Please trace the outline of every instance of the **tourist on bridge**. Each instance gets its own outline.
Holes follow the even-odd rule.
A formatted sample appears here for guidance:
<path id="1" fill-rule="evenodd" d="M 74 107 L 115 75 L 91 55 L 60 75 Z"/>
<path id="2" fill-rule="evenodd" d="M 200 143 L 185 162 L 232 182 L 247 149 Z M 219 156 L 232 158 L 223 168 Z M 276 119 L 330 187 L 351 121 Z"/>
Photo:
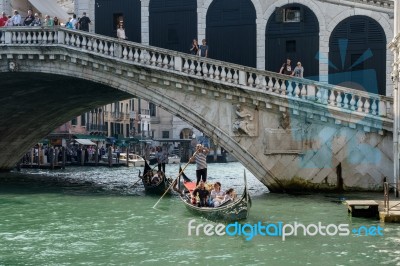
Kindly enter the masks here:
<path id="1" fill-rule="evenodd" d="M 195 55 L 197 55 L 199 50 L 198 42 L 197 39 L 193 39 L 191 48 L 190 49 L 190 54 Z"/>
<path id="2" fill-rule="evenodd" d="M 205 183 L 207 179 L 207 166 L 206 159 L 209 152 L 209 149 L 201 144 L 197 144 L 196 146 L 196 150 L 195 154 L 191 157 L 189 161 L 192 162 L 196 161 L 196 176 L 197 180 L 196 185 L 198 185 L 201 179 Z"/>
<path id="3" fill-rule="evenodd" d="M 55 18 L 54 16 L 53 21 L 54 26 L 59 26 L 60 24 L 60 22 L 58 18 L 56 16 Z"/>
<path id="4" fill-rule="evenodd" d="M 73 16 L 71 20 L 69 21 L 71 26 L 72 26 L 72 29 L 77 29 L 77 25 L 78 21 L 76 17 L 76 14 L 73 14 Z M 67 28 L 69 28 L 68 25 Z"/>
<path id="5" fill-rule="evenodd" d="M 302 66 L 301 62 L 297 62 L 297 64 L 292 74 L 292 76 L 299 77 L 299 78 L 303 78 L 304 68 Z"/>
<path id="6" fill-rule="evenodd" d="M 2 12 L 2 15 L 0 19 L 0 27 L 5 27 L 7 23 L 8 19 L 8 18 L 5 12 Z"/>
<path id="7" fill-rule="evenodd" d="M 35 18 L 33 14 L 31 9 L 29 9 L 27 13 L 27 15 L 24 20 L 24 26 L 29 26 L 31 25 Z"/>
<path id="8" fill-rule="evenodd" d="M 286 63 L 284 63 L 280 69 L 279 73 L 282 74 L 288 75 L 292 75 L 291 59 L 287 59 Z"/>
<path id="9" fill-rule="evenodd" d="M 89 29 L 89 25 L 91 22 L 90 17 L 89 19 L 86 15 L 86 11 L 85 13 L 84 11 L 82 16 L 78 21 L 78 29 L 82 30 L 83 31 L 87 31 L 88 33 Z"/>
<path id="10" fill-rule="evenodd" d="M 209 48 L 207 44 L 206 43 L 206 39 L 203 39 L 202 41 L 202 45 L 199 46 L 199 55 L 202 57 L 208 57 L 208 52 Z"/>
<path id="11" fill-rule="evenodd" d="M 50 19 L 52 18 L 48 15 L 46 15 L 45 18 L 44 26 L 50 27 L 54 26 L 53 19 Z"/>
<path id="12" fill-rule="evenodd" d="M 21 26 L 21 16 L 17 10 L 14 10 L 14 14 L 11 19 L 12 19 L 13 26 Z"/>
<path id="13" fill-rule="evenodd" d="M 35 13 L 34 19 L 30 25 L 31 26 L 41 26 L 42 24 L 41 25 L 41 20 L 38 14 L 39 13 Z"/>
<path id="14" fill-rule="evenodd" d="M 121 40 L 126 40 L 127 38 L 125 32 L 124 25 L 123 21 L 121 21 L 118 23 L 117 30 L 117 38 Z"/>

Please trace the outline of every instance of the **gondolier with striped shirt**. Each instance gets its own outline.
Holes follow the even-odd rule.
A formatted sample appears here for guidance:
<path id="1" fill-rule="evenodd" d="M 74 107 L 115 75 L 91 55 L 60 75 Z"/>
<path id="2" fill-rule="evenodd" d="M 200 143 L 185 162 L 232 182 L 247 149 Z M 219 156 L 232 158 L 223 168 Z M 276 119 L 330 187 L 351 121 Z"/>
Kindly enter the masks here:
<path id="1" fill-rule="evenodd" d="M 199 184 L 200 180 L 201 180 L 206 183 L 207 177 L 207 166 L 206 159 L 209 152 L 209 149 L 201 144 L 197 144 L 196 147 L 196 153 L 190 158 L 190 162 L 196 162 L 196 175 L 197 179 L 196 186 Z"/>

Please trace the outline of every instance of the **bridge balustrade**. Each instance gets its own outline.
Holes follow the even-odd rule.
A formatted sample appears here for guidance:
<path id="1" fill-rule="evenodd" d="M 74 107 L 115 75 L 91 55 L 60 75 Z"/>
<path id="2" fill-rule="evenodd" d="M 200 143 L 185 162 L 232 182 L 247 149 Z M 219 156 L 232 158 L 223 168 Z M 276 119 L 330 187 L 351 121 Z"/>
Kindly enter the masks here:
<path id="1" fill-rule="evenodd" d="M 116 58 L 120 61 L 128 63 L 144 65 L 150 68 L 172 71 L 179 74 L 197 79 L 204 79 L 217 84 L 239 87 L 250 90 L 262 91 L 268 94 L 286 98 L 292 101 L 317 104 L 328 108 L 350 113 L 356 113 L 360 115 L 378 119 L 384 117 L 393 119 L 393 102 L 392 98 L 357 90 L 284 75 L 273 72 L 260 70 L 211 59 L 126 41 L 81 31 L 55 27 L 47 28 L 21 27 L 1 28 L 0 46 L 32 46 L 32 45 L 65 47 L 105 57 Z M 8 53 L 4 49 L 2 53 Z"/>

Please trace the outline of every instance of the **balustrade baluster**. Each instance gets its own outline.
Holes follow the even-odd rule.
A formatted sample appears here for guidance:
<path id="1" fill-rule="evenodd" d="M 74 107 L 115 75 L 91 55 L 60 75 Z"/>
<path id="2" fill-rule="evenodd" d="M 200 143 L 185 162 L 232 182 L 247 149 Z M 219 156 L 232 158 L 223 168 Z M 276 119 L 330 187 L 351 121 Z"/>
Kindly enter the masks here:
<path id="1" fill-rule="evenodd" d="M 302 99 L 306 99 L 307 91 L 306 86 L 308 85 L 304 84 L 303 84 L 298 85 L 302 87 L 301 88 L 300 94 Z"/>
<path id="2" fill-rule="evenodd" d="M 291 97 L 293 96 L 293 89 L 292 82 L 290 80 L 288 81 L 287 92 L 288 96 Z"/>
<path id="3" fill-rule="evenodd" d="M 42 44 L 43 43 L 45 43 L 46 45 L 48 38 L 48 32 L 43 32 Z"/>
<path id="4" fill-rule="evenodd" d="M 357 110 L 359 112 L 363 112 L 363 108 L 364 102 L 362 101 L 362 97 L 360 96 L 358 96 L 357 107 L 358 107 Z"/>
<path id="5" fill-rule="evenodd" d="M 203 63 L 203 76 L 206 77 L 207 77 L 208 71 L 207 63 Z"/>
<path id="6" fill-rule="evenodd" d="M 189 68 L 190 70 L 190 74 L 194 75 L 195 73 L 195 65 L 193 59 L 192 61 L 191 59 Z"/>
<path id="7" fill-rule="evenodd" d="M 234 84 L 238 84 L 238 70 L 234 70 L 233 81 Z"/>
<path id="8" fill-rule="evenodd" d="M 343 104 L 343 108 L 348 109 L 349 109 L 349 102 L 348 95 L 350 94 L 344 93 Z"/>
<path id="9" fill-rule="evenodd" d="M 227 68 L 223 67 L 221 69 L 221 79 L 222 81 L 226 81 L 227 73 L 226 74 L 226 69 Z"/>
<path id="10" fill-rule="evenodd" d="M 257 74 L 254 82 L 256 88 L 260 88 L 260 79 L 258 75 Z"/>
<path id="11" fill-rule="evenodd" d="M 214 77 L 214 66 L 212 65 L 210 65 L 209 70 L 209 76 L 212 80 Z"/>
<path id="12" fill-rule="evenodd" d="M 334 90 L 330 90 L 329 103 L 329 105 L 334 106 L 336 105 L 335 98 L 336 98 L 335 96 L 335 92 Z M 329 94 L 329 89 L 328 92 Z"/>
<path id="13" fill-rule="evenodd" d="M 93 42 L 93 51 L 97 53 L 98 51 L 98 44 L 97 39 L 94 39 Z"/>
<path id="14" fill-rule="evenodd" d="M 26 35 L 30 33 L 26 32 L 22 32 L 22 43 L 26 44 Z"/>
<path id="15" fill-rule="evenodd" d="M 115 57 L 114 51 L 115 53 L 115 48 L 114 43 L 110 43 L 109 50 L 110 57 L 111 56 Z"/>
<path id="16" fill-rule="evenodd" d="M 261 77 L 260 88 L 263 90 L 268 90 L 267 86 L 266 77 L 264 76 Z"/>
<path id="17" fill-rule="evenodd" d="M 175 61 L 174 63 L 174 57 L 171 56 L 170 62 L 169 63 L 169 67 L 170 69 L 174 69 L 175 65 L 174 66 Z"/>
<path id="18" fill-rule="evenodd" d="M 53 43 L 53 31 L 49 31 L 51 32 L 48 32 L 48 39 L 47 37 L 48 43 Z"/>
<path id="19" fill-rule="evenodd" d="M 152 65 L 156 65 L 157 58 L 156 60 L 155 52 L 153 52 L 151 58 L 150 64 Z"/>
<path id="20" fill-rule="evenodd" d="M 252 73 L 248 73 L 249 76 L 247 82 L 248 86 L 253 87 L 254 85 L 254 80 L 252 76 Z"/>
<path id="21" fill-rule="evenodd" d="M 322 103 L 322 95 L 321 88 L 316 86 L 317 91 L 316 96 L 316 100 L 318 103 Z"/>
<path id="22" fill-rule="evenodd" d="M 161 54 L 160 54 L 158 54 L 157 62 L 157 66 L 162 67 L 162 61 L 163 63 L 162 56 Z"/>
<path id="23" fill-rule="evenodd" d="M 21 37 L 22 33 L 23 32 L 19 32 L 18 34 L 17 32 L 17 41 L 16 39 L 17 43 L 22 43 L 22 35 Z"/>
<path id="24" fill-rule="evenodd" d="M 99 53 L 104 54 L 104 45 L 102 40 L 99 40 L 99 44 L 98 49 L 99 49 Z"/>
<path id="25" fill-rule="evenodd" d="M 32 42 L 34 44 L 38 43 L 37 42 L 37 32 L 33 32 L 32 35 L 33 33 Z"/>
<path id="26" fill-rule="evenodd" d="M 17 39 L 17 35 L 16 37 L 17 33 L 15 32 L 13 32 L 12 35 L 12 43 L 16 43 Z"/>
<path id="27" fill-rule="evenodd" d="M 38 37 L 38 42 L 40 45 L 43 41 L 43 32 L 39 32 Z"/>
<path id="28" fill-rule="evenodd" d="M 125 45 L 121 45 L 122 50 L 123 48 L 122 54 L 124 60 L 125 58 L 125 61 L 128 57 L 128 53 L 127 48 Z"/>
<path id="29" fill-rule="evenodd" d="M 75 38 L 75 34 L 71 34 L 71 36 L 70 41 L 72 46 L 75 46 L 76 39 Z"/>
<path id="30" fill-rule="evenodd" d="M 336 105 L 337 107 L 341 107 L 342 105 L 342 98 L 341 93 L 339 90 L 337 93 L 336 101 Z"/>
<path id="31" fill-rule="evenodd" d="M 377 115 L 377 99 L 373 99 L 372 106 L 371 104 L 372 115 Z"/>
<path id="32" fill-rule="evenodd" d="M 216 80 L 220 80 L 220 75 L 219 66 L 216 66 L 216 68 L 214 74 Z"/>
<path id="33" fill-rule="evenodd" d="M 282 80 L 282 83 L 280 89 L 280 94 L 282 95 L 286 95 L 287 86 L 286 85 L 286 80 Z"/>
<path id="34" fill-rule="evenodd" d="M 299 82 L 295 82 L 295 86 L 294 93 L 295 98 L 299 98 L 300 93 Z"/>
<path id="35" fill-rule="evenodd" d="M 350 108 L 351 110 L 355 110 L 355 105 L 356 103 L 355 96 L 353 93 L 351 96 L 350 104 Z"/>
<path id="36" fill-rule="evenodd" d="M 29 32 L 27 32 L 27 43 L 30 44 L 32 43 L 32 39 L 31 35 L 35 33 Z M 2 37 L 3 39 L 3 36 Z"/>
<path id="37" fill-rule="evenodd" d="M 151 60 L 151 56 L 149 51 L 146 50 L 145 53 L 145 62 L 146 64 L 150 64 Z"/>
<path id="38" fill-rule="evenodd" d="M 230 84 L 232 81 L 232 73 L 230 69 L 227 69 L 227 80 Z"/>
<path id="39" fill-rule="evenodd" d="M 368 114 L 369 112 L 370 114 L 370 100 L 369 98 L 365 98 L 364 107 L 364 112 Z"/>
<path id="40" fill-rule="evenodd" d="M 128 59 L 131 61 L 133 61 L 133 59 L 134 55 L 132 50 L 135 49 L 133 47 L 129 47 Z"/>
<path id="41" fill-rule="evenodd" d="M 87 48 L 87 37 L 86 36 L 82 36 L 82 38 L 81 47 L 86 50 Z"/>
<path id="42" fill-rule="evenodd" d="M 87 43 L 87 48 L 88 50 L 92 50 L 93 49 L 93 45 L 92 38 L 88 38 Z"/>
<path id="43" fill-rule="evenodd" d="M 273 80 L 273 78 L 271 76 L 267 78 L 269 79 L 266 90 L 269 91 L 273 92 L 274 85 Z"/>
<path id="44" fill-rule="evenodd" d="M 162 63 L 164 68 L 168 68 L 168 56 L 166 55 L 164 55 L 163 62 Z"/>
<path id="45" fill-rule="evenodd" d="M 182 59 L 185 61 L 183 67 L 183 72 L 188 73 L 189 73 L 190 65 L 189 67 L 189 62 L 188 61 L 190 60 L 186 59 Z"/>
<path id="46" fill-rule="evenodd" d="M 135 48 L 134 59 L 135 62 L 138 62 L 139 58 L 138 48 Z"/>
<path id="47" fill-rule="evenodd" d="M 280 90 L 280 83 L 279 83 L 281 80 L 277 78 L 274 78 L 275 80 L 274 86 L 273 87 L 272 92 L 276 92 L 274 93 L 279 94 Z"/>
<path id="48" fill-rule="evenodd" d="M 328 104 L 328 100 L 329 96 L 328 93 L 329 93 L 328 89 L 324 88 L 322 91 L 322 103 L 327 105 Z"/>

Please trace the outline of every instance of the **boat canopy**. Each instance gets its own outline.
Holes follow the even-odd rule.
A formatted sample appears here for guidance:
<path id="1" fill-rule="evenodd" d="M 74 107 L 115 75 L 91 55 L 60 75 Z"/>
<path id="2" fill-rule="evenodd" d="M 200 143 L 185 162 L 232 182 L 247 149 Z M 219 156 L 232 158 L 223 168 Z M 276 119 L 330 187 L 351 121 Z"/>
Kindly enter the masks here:
<path id="1" fill-rule="evenodd" d="M 90 140 L 88 139 L 75 139 L 73 140 L 82 145 L 96 146 L 96 144 Z"/>

